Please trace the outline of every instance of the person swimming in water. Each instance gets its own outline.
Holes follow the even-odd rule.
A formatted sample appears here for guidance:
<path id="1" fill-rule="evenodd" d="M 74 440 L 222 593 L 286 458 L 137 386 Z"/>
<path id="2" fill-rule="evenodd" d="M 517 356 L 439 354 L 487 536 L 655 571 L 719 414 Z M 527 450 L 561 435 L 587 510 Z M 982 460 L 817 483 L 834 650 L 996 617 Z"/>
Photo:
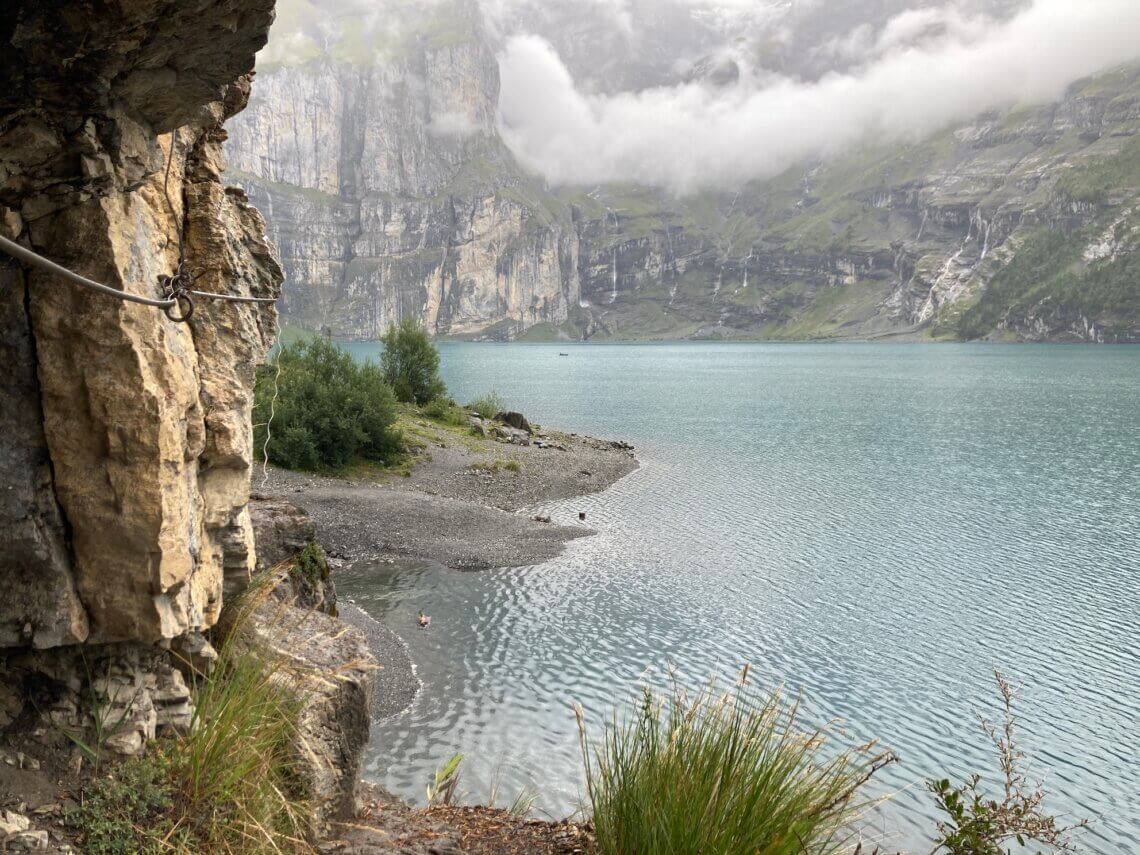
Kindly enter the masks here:
<path id="1" fill-rule="evenodd" d="M 418 616 L 418 624 L 421 629 L 425 629 L 429 627 L 431 621 L 431 617 L 426 615 L 421 609 Z"/>

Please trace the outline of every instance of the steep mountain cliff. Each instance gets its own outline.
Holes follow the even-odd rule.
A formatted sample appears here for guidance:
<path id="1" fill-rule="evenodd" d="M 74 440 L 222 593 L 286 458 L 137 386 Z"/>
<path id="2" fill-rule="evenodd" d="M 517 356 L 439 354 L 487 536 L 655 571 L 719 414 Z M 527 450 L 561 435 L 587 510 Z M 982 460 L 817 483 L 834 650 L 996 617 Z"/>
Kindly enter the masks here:
<path id="1" fill-rule="evenodd" d="M 496 134 L 498 67 L 474 5 L 455 3 L 436 10 L 384 61 L 359 61 L 342 46 L 296 67 L 279 67 L 259 75 L 257 92 L 244 116 L 230 125 L 231 179 L 241 183 L 265 215 L 287 272 L 284 307 L 292 321 L 313 328 L 328 327 L 339 335 L 376 338 L 393 321 L 410 314 L 422 318 L 436 334 L 475 334 L 496 323 L 509 335 L 539 323 L 562 324 L 577 301 L 577 238 L 564 205 L 548 204 L 540 187 L 520 172 Z"/>
<path id="2" fill-rule="evenodd" d="M 831 162 L 794 169 L 774 181 L 749 185 L 732 195 L 677 200 L 636 188 L 606 188 L 576 202 L 589 215 L 580 248 L 582 290 L 592 328 L 615 335 L 699 335 L 792 338 L 910 335 L 970 338 L 994 335 L 1030 339 L 1140 341 L 1140 281 L 1136 276 L 1140 231 L 1140 68 L 1126 68 L 1074 85 L 1061 103 L 983 117 L 918 144 L 856 153 Z"/>
<path id="3" fill-rule="evenodd" d="M 784 338 L 912 336 L 1131 341 L 1140 337 L 1140 287 L 1134 274 L 1140 202 L 1137 138 L 1140 131 L 1140 70 L 1126 67 L 1074 85 L 1060 103 L 983 116 L 917 144 L 854 152 L 825 163 L 804 164 L 773 180 L 680 199 L 663 192 L 630 186 L 548 189 L 524 175 L 498 137 L 495 120 L 499 78 L 492 45 L 473 3 L 439 5 L 397 49 L 338 45 L 263 72 L 251 108 L 234 123 L 228 150 L 239 181 L 265 213 L 287 270 L 285 313 L 296 324 L 348 337 L 376 337 L 393 319 L 414 314 L 438 334 L 472 337 L 671 337 Z M 686 74 L 715 76 L 723 70 L 713 62 L 694 64 Z"/>

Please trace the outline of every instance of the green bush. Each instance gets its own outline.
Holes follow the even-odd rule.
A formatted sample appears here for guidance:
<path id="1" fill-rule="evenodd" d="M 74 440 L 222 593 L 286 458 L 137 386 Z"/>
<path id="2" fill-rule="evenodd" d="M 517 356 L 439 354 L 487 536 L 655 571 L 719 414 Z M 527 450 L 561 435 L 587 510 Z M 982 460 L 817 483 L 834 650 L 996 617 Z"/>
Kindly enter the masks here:
<path id="1" fill-rule="evenodd" d="M 862 806 L 857 799 L 858 789 L 883 765 L 894 760 L 889 753 L 871 757 L 870 746 L 836 752 L 825 748 L 824 731 L 804 733 L 797 728 L 798 704 L 787 705 L 778 693 L 764 696 L 748 691 L 742 684 L 720 696 L 709 689 L 692 698 L 676 687 L 669 698 L 657 699 L 646 689 L 638 714 L 628 723 L 607 725 L 601 746 L 591 752 L 579 708 L 579 725 L 598 850 L 609 855 L 662 852 L 698 855 L 821 855 L 841 851 L 852 839 L 850 824 Z"/>
<path id="2" fill-rule="evenodd" d="M 80 805 L 69 812 L 66 818 L 67 825 L 81 832 L 85 851 L 93 855 L 146 855 L 180 849 L 186 844 L 184 833 L 172 839 L 170 849 L 161 842 L 170 833 L 173 825 L 168 816 L 175 807 L 168 760 L 158 752 L 143 757 L 133 758 L 116 767 L 111 774 L 97 779 L 87 790 Z M 139 833 L 139 829 L 155 830 L 153 834 Z"/>
<path id="3" fill-rule="evenodd" d="M 384 350 L 381 361 L 384 376 L 401 402 L 414 403 L 421 406 L 446 395 L 446 388 L 438 373 L 440 358 L 437 350 L 428 337 L 426 331 L 412 318 L 406 318 L 399 325 L 391 324 L 382 339 Z"/>
<path id="4" fill-rule="evenodd" d="M 476 413 L 481 417 L 485 419 L 492 419 L 499 413 L 504 411 L 505 407 L 504 400 L 494 391 L 491 392 L 471 402 L 467 405 L 469 410 Z"/>
<path id="5" fill-rule="evenodd" d="M 331 572 L 326 555 L 321 547 L 311 539 L 296 556 L 289 570 L 291 576 L 294 580 L 314 589 L 329 578 Z"/>
<path id="6" fill-rule="evenodd" d="M 361 364 L 326 338 L 319 337 L 288 344 L 280 349 L 273 364 L 258 369 L 254 414 L 256 449 L 264 448 L 268 429 L 268 458 L 273 464 L 292 469 L 337 471 L 356 459 L 387 464 L 403 449 L 402 435 L 393 427 L 397 414 L 396 400 L 380 369 L 372 362 Z"/>
<path id="7" fill-rule="evenodd" d="M 948 855 L 1005 855 L 1016 842 L 1018 851 L 1027 850 L 1030 842 L 1043 845 L 1051 852 L 1074 852 L 1073 833 L 1087 828 L 1087 819 L 1066 826 L 1043 808 L 1045 793 L 1041 785 L 1029 782 L 1025 756 L 1018 746 L 1014 703 L 1020 692 L 995 669 L 994 673 L 1002 702 L 1003 719 L 1000 727 L 982 718 L 981 728 L 996 751 L 1003 780 L 998 788 L 1003 798 L 992 798 L 983 792 L 980 775 L 973 775 L 961 784 L 955 785 L 947 778 L 928 781 L 927 788 L 934 796 L 943 818 L 937 822 L 936 851 Z"/>

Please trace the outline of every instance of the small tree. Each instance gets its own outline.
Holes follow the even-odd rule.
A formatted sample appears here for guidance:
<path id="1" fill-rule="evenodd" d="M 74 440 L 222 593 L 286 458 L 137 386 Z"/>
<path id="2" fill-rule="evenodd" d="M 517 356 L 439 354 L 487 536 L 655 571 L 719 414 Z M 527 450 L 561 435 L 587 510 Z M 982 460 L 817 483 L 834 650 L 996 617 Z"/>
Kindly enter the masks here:
<path id="1" fill-rule="evenodd" d="M 283 346 L 273 363 L 258 370 L 254 415 L 256 445 L 259 450 L 266 445 L 270 462 L 288 468 L 337 470 L 356 459 L 387 463 L 403 448 L 402 435 L 393 427 L 396 417 L 396 400 L 379 367 L 370 362 L 361 364 L 326 338 L 320 337 Z"/>
<path id="2" fill-rule="evenodd" d="M 398 324 L 390 324 L 387 332 L 382 339 L 384 350 L 381 361 L 384 376 L 400 401 L 422 406 L 446 394 L 446 388 L 438 373 L 440 358 L 437 350 L 428 337 L 422 326 L 413 318 L 406 318 Z"/>

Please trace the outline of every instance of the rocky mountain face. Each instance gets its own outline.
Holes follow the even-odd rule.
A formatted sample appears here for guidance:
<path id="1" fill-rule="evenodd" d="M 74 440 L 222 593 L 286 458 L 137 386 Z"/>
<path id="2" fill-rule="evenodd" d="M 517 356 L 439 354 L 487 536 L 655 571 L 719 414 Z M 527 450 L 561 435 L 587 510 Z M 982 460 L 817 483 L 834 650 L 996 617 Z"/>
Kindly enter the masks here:
<path id="1" fill-rule="evenodd" d="M 862 151 L 831 162 L 794 169 L 776 180 L 745 186 L 732 195 L 677 200 L 636 188 L 602 188 L 572 203 L 588 213 L 580 247 L 582 293 L 590 330 L 617 335 L 807 338 L 900 335 L 969 338 L 990 336 L 1040 340 L 1140 341 L 1140 284 L 1135 277 L 1140 231 L 1140 68 L 1126 68 L 1074 85 L 1061 103 L 982 117 L 913 146 Z"/>
<path id="2" fill-rule="evenodd" d="M 262 71 L 251 106 L 233 125 L 228 150 L 236 179 L 265 213 L 287 272 L 285 311 L 293 323 L 346 337 L 376 338 L 393 319 L 417 316 L 437 335 L 498 338 L 661 337 L 794 338 L 890 336 L 1130 341 L 1140 336 L 1140 286 L 1133 275 L 1140 194 L 1140 71 L 1122 68 L 1074 85 L 1060 103 L 983 116 L 917 144 L 858 151 L 825 163 L 804 164 L 776 179 L 682 199 L 632 186 L 548 189 L 524 175 L 498 137 L 494 124 L 499 80 L 492 43 L 472 2 L 432 8 L 457 26 L 432 28 L 384 56 L 326 51 L 297 64 Z M 689 75 L 720 74 L 721 64 L 692 65 Z"/>
<path id="3" fill-rule="evenodd" d="M 247 506 L 253 449 L 249 423 L 255 370 L 277 331 L 273 305 L 200 302 L 185 324 L 156 309 L 82 288 L 0 254 L 0 483 L 0 577 L 5 595 L 0 606 L 0 730 L 44 716 L 50 733 L 85 732 L 90 705 L 105 703 L 122 722 L 110 748 L 135 752 L 158 728 L 188 723 L 190 693 L 165 648 L 204 645 L 200 633 L 214 624 L 221 608 L 223 575 L 249 575 L 255 560 Z M 195 274 L 199 291 L 276 297 L 283 274 L 264 238 L 265 224 L 242 192 L 221 183 L 223 122 L 246 103 L 254 54 L 265 42 L 274 0 L 213 0 L 190 7 L 172 0 L 138 0 L 109 9 L 98 0 L 46 3 L 16 1 L 0 24 L 0 234 L 87 277 L 142 298 L 161 298 L 160 278 L 173 274 L 182 260 Z"/>
<path id="4" fill-rule="evenodd" d="M 546 209 L 540 188 L 521 174 L 495 132 L 499 69 L 474 5 L 457 4 L 447 12 L 450 30 L 411 40 L 388 63 L 359 63 L 342 56 L 323 56 L 298 68 L 283 67 L 261 74 L 248 110 L 230 126 L 231 179 L 240 182 L 264 213 L 287 272 L 284 307 L 293 322 L 351 337 L 374 338 L 402 316 L 415 315 L 437 334 L 472 335 L 498 324 L 510 336 L 538 323 L 564 324 L 576 302 L 577 237 L 565 209 Z"/>

